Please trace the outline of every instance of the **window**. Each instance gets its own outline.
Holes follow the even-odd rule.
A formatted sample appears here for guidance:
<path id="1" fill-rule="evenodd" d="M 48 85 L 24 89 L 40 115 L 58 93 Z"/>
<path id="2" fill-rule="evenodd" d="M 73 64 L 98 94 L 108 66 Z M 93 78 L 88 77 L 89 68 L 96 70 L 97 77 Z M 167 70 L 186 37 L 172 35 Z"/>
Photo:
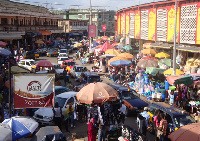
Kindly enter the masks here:
<path id="1" fill-rule="evenodd" d="M 13 25 L 13 18 L 11 18 L 11 25 Z"/>
<path id="2" fill-rule="evenodd" d="M 28 62 L 26 62 L 26 65 L 30 66 L 30 63 Z"/>
<path id="3" fill-rule="evenodd" d="M 74 103 L 74 98 L 72 97 L 67 101 L 67 105 L 71 104 L 72 106 Z"/>
<path id="4" fill-rule="evenodd" d="M 78 19 L 82 19 L 82 14 L 78 14 Z"/>
<path id="5" fill-rule="evenodd" d="M 84 15 L 86 16 L 86 19 L 89 19 L 89 14 Z"/>
<path id="6" fill-rule="evenodd" d="M 22 61 L 21 64 L 24 65 L 25 65 L 25 61 Z"/>
<path id="7" fill-rule="evenodd" d="M 87 22 L 84 22 L 84 26 L 87 26 Z"/>
<path id="8" fill-rule="evenodd" d="M 70 26 L 72 26 L 72 22 L 70 22 Z"/>

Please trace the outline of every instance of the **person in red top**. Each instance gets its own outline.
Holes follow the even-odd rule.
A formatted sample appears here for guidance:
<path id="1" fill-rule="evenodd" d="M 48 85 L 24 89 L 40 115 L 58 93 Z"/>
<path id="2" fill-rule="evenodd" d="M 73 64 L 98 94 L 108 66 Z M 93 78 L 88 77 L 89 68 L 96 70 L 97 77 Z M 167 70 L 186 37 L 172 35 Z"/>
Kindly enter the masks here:
<path id="1" fill-rule="evenodd" d="M 176 99 L 177 101 L 177 105 L 180 107 L 182 107 L 182 91 L 180 87 L 179 87 L 178 91 L 178 95 Z"/>
<path id="2" fill-rule="evenodd" d="M 163 113 L 160 113 L 160 116 L 161 120 L 158 128 L 160 135 L 160 141 L 165 141 L 167 126 L 167 120 L 165 120 L 164 115 Z"/>

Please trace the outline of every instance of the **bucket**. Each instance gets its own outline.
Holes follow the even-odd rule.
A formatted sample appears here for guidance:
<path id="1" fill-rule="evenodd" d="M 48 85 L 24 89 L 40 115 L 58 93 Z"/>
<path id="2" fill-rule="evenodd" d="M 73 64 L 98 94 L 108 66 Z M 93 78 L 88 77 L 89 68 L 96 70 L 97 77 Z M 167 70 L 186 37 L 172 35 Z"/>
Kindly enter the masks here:
<path id="1" fill-rule="evenodd" d="M 169 84 L 167 80 L 165 80 L 165 89 L 168 90 L 169 90 Z"/>

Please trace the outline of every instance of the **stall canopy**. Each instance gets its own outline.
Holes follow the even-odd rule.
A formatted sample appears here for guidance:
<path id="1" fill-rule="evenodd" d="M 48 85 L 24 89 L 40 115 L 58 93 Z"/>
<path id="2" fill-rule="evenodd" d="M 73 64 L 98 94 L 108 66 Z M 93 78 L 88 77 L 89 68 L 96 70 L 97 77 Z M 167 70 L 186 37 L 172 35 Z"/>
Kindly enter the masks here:
<path id="1" fill-rule="evenodd" d="M 154 47 L 160 48 L 169 49 L 173 46 L 173 44 L 163 43 L 157 42 L 155 43 L 151 43 L 151 46 Z"/>
<path id="2" fill-rule="evenodd" d="M 104 52 L 108 49 L 114 49 L 109 43 L 107 40 L 102 46 L 100 49 L 102 49 L 100 50 Z"/>
<path id="3" fill-rule="evenodd" d="M 53 34 L 49 31 L 36 31 L 42 33 L 42 35 L 49 35 Z"/>
<path id="4" fill-rule="evenodd" d="M 189 46 L 179 45 L 175 48 L 178 50 L 186 51 L 196 53 L 200 53 L 200 47 Z"/>
<path id="5" fill-rule="evenodd" d="M 0 33 L 0 39 L 10 40 L 13 39 L 22 39 L 22 34 L 12 33 Z"/>
<path id="6" fill-rule="evenodd" d="M 177 84 L 182 84 L 189 85 L 193 84 L 193 79 L 191 75 L 186 75 L 180 78 L 176 79 L 174 83 Z"/>
<path id="7" fill-rule="evenodd" d="M 146 67 L 146 73 L 148 73 L 154 76 L 156 76 L 157 73 L 162 74 L 164 74 L 162 73 L 166 70 L 164 69 L 153 67 Z"/>
<path id="8" fill-rule="evenodd" d="M 185 75 L 170 75 L 172 76 L 167 76 L 166 79 L 170 85 L 173 85 L 175 81 L 176 80 L 184 76 Z"/>

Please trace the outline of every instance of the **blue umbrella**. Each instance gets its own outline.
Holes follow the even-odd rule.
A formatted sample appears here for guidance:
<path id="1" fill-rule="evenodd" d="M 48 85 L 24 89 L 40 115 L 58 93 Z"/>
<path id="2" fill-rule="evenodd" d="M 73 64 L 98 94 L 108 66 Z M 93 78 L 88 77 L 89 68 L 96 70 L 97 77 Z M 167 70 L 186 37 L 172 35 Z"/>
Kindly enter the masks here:
<path id="1" fill-rule="evenodd" d="M 97 43 L 99 42 L 93 41 L 93 47 L 95 47 L 101 44 Z"/>
<path id="2" fill-rule="evenodd" d="M 125 65 L 129 65 L 133 62 L 126 60 L 116 60 L 118 61 L 114 61 L 109 64 L 113 66 Z"/>
<path id="3" fill-rule="evenodd" d="M 17 117 L 13 117 L 9 119 L 6 119 L 2 122 L 8 125 L 12 131 L 12 140 L 17 140 L 21 138 L 26 137 L 33 133 L 35 131 L 39 124 L 34 120 L 32 118 L 20 116 L 15 116 Z"/>
<path id="4" fill-rule="evenodd" d="M 0 46 L 0 51 L 3 57 L 10 56 L 13 54 L 8 50 L 1 47 Z"/>

